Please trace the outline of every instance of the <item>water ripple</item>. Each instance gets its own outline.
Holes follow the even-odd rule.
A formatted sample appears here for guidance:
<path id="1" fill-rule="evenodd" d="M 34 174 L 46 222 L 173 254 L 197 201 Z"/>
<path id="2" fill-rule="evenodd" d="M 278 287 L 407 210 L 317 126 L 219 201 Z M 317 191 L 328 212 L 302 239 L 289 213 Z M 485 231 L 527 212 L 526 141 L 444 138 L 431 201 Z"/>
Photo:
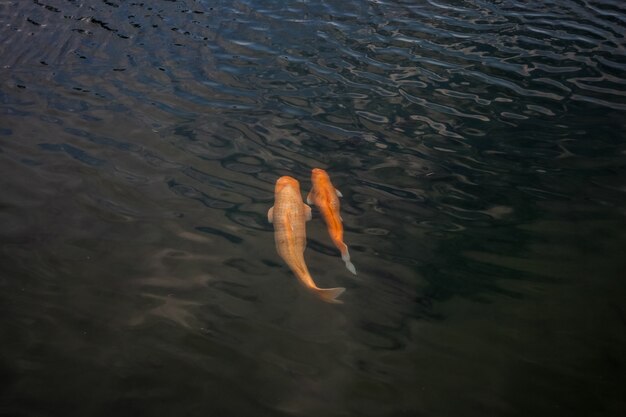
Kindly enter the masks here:
<path id="1" fill-rule="evenodd" d="M 415 392 L 431 389 L 431 379 L 457 393 L 431 370 L 426 386 L 412 367 L 416 358 L 434 358 L 436 364 L 484 365 L 494 358 L 510 358 L 501 368 L 518 367 L 524 345 L 499 333 L 485 333 L 504 354 L 493 355 L 487 346 L 476 359 L 448 346 L 455 337 L 478 338 L 463 326 L 445 328 L 455 335 L 439 341 L 428 324 L 465 315 L 460 299 L 504 309 L 500 303 L 550 291 L 545 283 L 577 273 L 578 259 L 592 259 L 579 269 L 587 273 L 596 252 L 611 252 L 559 233 L 535 219 L 543 214 L 570 231 L 585 223 L 589 235 L 610 235 L 623 228 L 626 88 L 626 7 L 617 0 L 573 1 L 362 1 L 178 0 L 155 2 L 102 0 L 8 0 L 0 2 L 0 115 L 0 161 L 3 192 L 0 198 L 2 303 L 16 338 L 36 347 L 13 353 L 21 373 L 32 372 L 33 390 L 42 396 L 59 378 L 35 372 L 48 335 L 69 336 L 85 356 L 123 356 L 130 363 L 145 353 L 112 348 L 110 343 L 146 348 L 146 355 L 189 365 L 200 373 L 193 380 L 214 380 L 232 387 L 233 396 L 261 414 L 344 415 L 458 415 L 443 406 L 426 414 Z M 327 168 L 340 192 L 345 233 L 359 277 L 348 277 L 316 211 L 308 229 L 307 264 L 320 284 L 348 286 L 343 310 L 308 299 L 276 254 L 267 217 L 275 180 L 283 174 L 298 177 L 305 196 L 313 167 Z M 544 252 L 526 244 L 533 239 L 548 247 L 551 238 L 575 255 L 566 261 L 533 263 L 526 257 Z M 515 331 L 524 318 L 516 312 L 500 319 Z M 472 372 L 482 382 L 501 381 L 503 375 Z M 294 388 L 294 379 L 319 396 L 308 399 Z M 591 212 L 613 226 L 586 224 Z M 560 386 L 564 376 L 550 368 L 553 386 Z M 464 409 L 495 410 L 479 400 Z M 259 382 L 268 380 L 286 389 L 278 393 Z M 539 396 L 556 407 L 549 390 Z M 580 274 L 572 287 L 589 285 Z M 501 401 L 507 409 L 528 410 Z M 138 379 L 145 371 L 129 368 Z"/>

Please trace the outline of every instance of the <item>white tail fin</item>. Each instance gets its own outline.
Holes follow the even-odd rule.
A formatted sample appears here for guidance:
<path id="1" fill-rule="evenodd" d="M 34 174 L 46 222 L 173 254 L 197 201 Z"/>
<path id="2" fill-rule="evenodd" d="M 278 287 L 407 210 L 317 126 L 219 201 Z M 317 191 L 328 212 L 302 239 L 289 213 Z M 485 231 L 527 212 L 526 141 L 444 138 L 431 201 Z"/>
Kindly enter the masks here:
<path id="1" fill-rule="evenodd" d="M 320 289 L 316 289 L 315 291 L 320 297 L 324 301 L 329 302 L 327 303 L 341 304 L 344 302 L 337 299 L 346 289 L 342 287 L 336 287 L 338 288 Z"/>
<path id="2" fill-rule="evenodd" d="M 350 258 L 349 252 L 347 246 L 345 246 L 345 250 L 343 251 L 342 252 L 342 259 L 345 263 L 346 268 L 353 274 L 356 275 L 357 273 L 354 265 L 351 263 Z"/>

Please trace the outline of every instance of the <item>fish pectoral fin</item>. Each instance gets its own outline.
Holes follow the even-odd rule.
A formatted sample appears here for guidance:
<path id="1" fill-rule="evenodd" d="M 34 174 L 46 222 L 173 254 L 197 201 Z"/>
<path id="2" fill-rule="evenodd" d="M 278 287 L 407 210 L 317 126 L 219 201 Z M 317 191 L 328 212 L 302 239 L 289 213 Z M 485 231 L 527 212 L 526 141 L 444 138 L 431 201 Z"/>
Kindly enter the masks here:
<path id="1" fill-rule="evenodd" d="M 310 206 L 305 204 L 305 215 L 306 221 L 310 221 L 312 218 L 312 210 Z"/>
<path id="2" fill-rule="evenodd" d="M 273 223 L 273 211 L 274 207 L 271 207 L 268 211 L 268 215 L 267 213 L 269 223 Z"/>
<path id="3" fill-rule="evenodd" d="M 335 191 L 338 197 L 343 197 L 343 194 L 337 189 L 335 189 Z"/>
<path id="4" fill-rule="evenodd" d="M 306 200 L 307 204 L 313 204 L 313 191 L 311 190 L 307 195 Z"/>

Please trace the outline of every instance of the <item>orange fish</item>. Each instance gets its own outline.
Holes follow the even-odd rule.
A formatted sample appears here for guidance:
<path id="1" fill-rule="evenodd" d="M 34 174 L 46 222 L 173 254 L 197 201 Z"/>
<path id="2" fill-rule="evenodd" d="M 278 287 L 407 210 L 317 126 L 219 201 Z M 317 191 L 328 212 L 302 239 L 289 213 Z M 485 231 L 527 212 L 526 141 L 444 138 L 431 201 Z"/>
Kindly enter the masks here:
<path id="1" fill-rule="evenodd" d="M 312 188 L 307 197 L 307 204 L 315 204 L 319 209 L 327 225 L 328 231 L 332 240 L 335 245 L 341 252 L 342 259 L 345 263 L 347 269 L 354 274 L 356 274 L 356 270 L 354 266 L 351 262 L 347 245 L 343 241 L 343 232 L 342 219 L 339 213 L 340 209 L 340 204 L 339 199 L 342 195 L 332 184 L 328 175 L 323 169 L 316 168 L 312 170 Z"/>
<path id="2" fill-rule="evenodd" d="M 275 188 L 275 204 L 268 212 L 268 221 L 274 225 L 275 235 L 275 241 L 277 252 L 307 289 L 316 294 L 326 302 L 335 303 L 343 303 L 336 299 L 344 292 L 346 288 L 338 288 L 322 289 L 317 287 L 308 270 L 303 255 L 306 245 L 306 237 L 305 222 L 311 219 L 311 208 L 303 202 L 298 181 L 290 176 L 283 176 L 277 180 Z"/>

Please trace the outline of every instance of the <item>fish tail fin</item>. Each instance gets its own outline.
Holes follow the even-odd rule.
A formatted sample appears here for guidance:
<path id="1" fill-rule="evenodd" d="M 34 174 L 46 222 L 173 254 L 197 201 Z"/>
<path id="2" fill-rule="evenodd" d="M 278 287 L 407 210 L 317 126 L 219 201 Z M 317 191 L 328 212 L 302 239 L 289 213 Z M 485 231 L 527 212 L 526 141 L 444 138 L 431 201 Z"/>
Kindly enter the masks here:
<path id="1" fill-rule="evenodd" d="M 337 299 L 346 289 L 342 287 L 338 287 L 334 288 L 322 289 L 320 288 L 316 290 L 317 293 L 323 301 L 330 303 L 338 304 L 342 304 L 344 302 Z"/>
<path id="2" fill-rule="evenodd" d="M 346 267 L 352 274 L 356 275 L 357 273 L 355 267 L 351 261 L 347 245 L 343 244 L 343 248 L 341 251 L 341 255 L 342 259 L 344 262 Z"/>

